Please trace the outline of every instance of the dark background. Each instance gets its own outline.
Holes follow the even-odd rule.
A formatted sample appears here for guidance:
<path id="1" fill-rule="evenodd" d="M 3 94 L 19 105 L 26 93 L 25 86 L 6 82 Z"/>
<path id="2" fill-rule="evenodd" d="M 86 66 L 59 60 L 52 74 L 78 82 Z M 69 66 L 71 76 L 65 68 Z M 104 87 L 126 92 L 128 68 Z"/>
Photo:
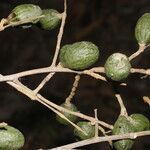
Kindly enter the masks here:
<path id="1" fill-rule="evenodd" d="M 121 52 L 129 56 L 137 50 L 138 46 L 134 36 L 134 28 L 137 20 L 144 12 L 150 12 L 150 5 L 149 0 L 100 0 L 68 0 L 68 15 L 64 34 L 62 44 L 71 43 L 78 41 L 87 40 L 96 44 L 100 50 L 100 56 L 99 60 L 95 66 L 103 66 L 106 59 L 109 55 L 115 52 Z M 6 83 L 0 83 L 0 122 L 6 122 L 20 130 L 25 135 L 26 141 L 23 150 L 34 150 L 40 148 L 50 148 L 70 143 L 75 141 L 71 127 L 64 126 L 58 123 L 55 119 L 55 114 L 45 107 L 36 102 L 32 102 L 26 97 L 7 85 Z M 22 28 L 10 28 L 0 33 L 0 72 L 5 75 L 35 68 L 49 66 L 51 62 L 54 53 L 58 28 L 50 32 L 42 30 L 36 27 L 31 27 L 33 28 L 23 30 Z M 81 112 L 93 116 L 95 107 L 98 109 L 99 119 L 113 124 L 117 118 L 119 111 L 119 107 L 112 88 L 109 84 L 102 81 L 99 81 L 87 76 L 82 76 L 80 84 L 75 97 L 73 101 Z M 138 74 L 132 75 L 127 79 L 128 87 L 117 87 L 120 93 L 128 110 L 129 114 L 136 113 L 141 113 L 149 117 L 150 110 L 148 105 L 143 102 L 142 97 L 144 95 L 150 96 L 150 82 L 149 78 L 140 79 L 141 75 Z M 41 94 L 52 101 L 58 104 L 61 104 L 69 94 L 74 77 L 73 74 L 58 73 L 52 79 L 42 90 Z M 63 0 L 12 0 L 0 0 L 0 18 L 7 17 L 9 13 L 16 5 L 24 3 L 32 3 L 37 4 L 42 8 L 53 8 L 61 12 L 63 11 Z M 149 64 L 150 51 L 147 49 L 146 51 L 132 62 L 133 67 L 145 68 L 149 68 Z M 45 75 L 36 75 L 19 79 L 24 83 L 33 89 L 37 86 Z M 133 148 L 136 150 L 150 150 L 149 136 L 143 137 L 137 139 Z M 107 143 L 101 143 L 88 146 L 82 148 L 91 150 L 100 149 L 106 150 L 110 148 Z"/>

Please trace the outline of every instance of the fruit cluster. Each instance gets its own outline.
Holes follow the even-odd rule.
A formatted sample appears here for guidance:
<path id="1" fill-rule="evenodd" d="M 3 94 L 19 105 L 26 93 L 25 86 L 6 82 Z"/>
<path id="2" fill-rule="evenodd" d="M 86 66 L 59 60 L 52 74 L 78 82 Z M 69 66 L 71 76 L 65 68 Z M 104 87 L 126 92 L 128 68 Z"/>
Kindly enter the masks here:
<path id="1" fill-rule="evenodd" d="M 32 4 L 23 4 L 15 7 L 11 12 L 7 19 L 8 21 L 8 23 L 14 23 L 20 21 L 26 21 L 26 25 L 22 25 L 23 28 L 27 28 L 33 26 L 31 25 L 35 24 L 41 28 L 47 30 L 51 30 L 57 27 L 59 24 L 61 20 L 61 15 L 57 10 L 51 9 L 44 9 L 42 10 L 39 6 Z"/>
<path id="2" fill-rule="evenodd" d="M 21 25 L 24 27 L 29 27 L 35 24 L 41 27 L 42 29 L 49 30 L 53 29 L 58 26 L 61 20 L 62 15 L 57 11 L 53 9 L 46 9 L 42 10 L 39 6 L 31 4 L 25 4 L 17 6 L 13 9 L 7 19 L 9 24 L 10 23 L 27 20 L 26 24 Z M 96 45 L 91 42 L 87 41 L 82 41 L 71 44 L 64 45 L 60 50 L 59 60 L 62 67 L 65 67 L 74 70 L 83 70 L 87 69 L 93 65 L 99 58 L 99 49 Z M 129 76 L 131 68 L 131 64 L 129 59 L 126 55 L 119 53 L 115 53 L 108 57 L 105 63 L 104 67 L 105 73 L 107 78 L 114 81 L 121 81 L 125 79 Z M 130 116 L 126 116 L 120 115 L 115 123 L 112 131 L 112 135 L 116 135 L 147 130 L 150 130 L 150 123 L 148 119 L 144 115 L 140 114 L 133 114 Z M 6 125 L 7 126 L 0 126 L 0 149 L 7 150 L 12 150 L 19 149 L 23 146 L 24 142 L 24 137 L 21 132 L 14 128 L 10 126 Z M 138 21 L 135 30 L 135 36 L 139 44 L 145 46 L 150 43 L 150 13 L 145 13 Z M 77 123 L 78 119 L 76 116 L 65 112 L 62 112 L 64 116 L 74 123 L 76 123 L 84 132 L 79 131 L 75 127 L 74 132 L 75 136 L 83 140 L 88 139 L 94 137 L 95 133 L 95 126 L 90 123 L 92 122 L 84 121 L 80 121 Z M 128 139 L 120 140 L 113 143 L 114 147 L 118 150 L 127 150 L 131 149 L 134 142 L 134 140 Z M 74 112 L 77 112 L 78 110 L 76 106 L 70 102 L 64 102 L 61 106 L 65 108 Z M 61 123 L 68 126 L 68 122 L 59 116 L 56 116 L 56 119 Z"/>

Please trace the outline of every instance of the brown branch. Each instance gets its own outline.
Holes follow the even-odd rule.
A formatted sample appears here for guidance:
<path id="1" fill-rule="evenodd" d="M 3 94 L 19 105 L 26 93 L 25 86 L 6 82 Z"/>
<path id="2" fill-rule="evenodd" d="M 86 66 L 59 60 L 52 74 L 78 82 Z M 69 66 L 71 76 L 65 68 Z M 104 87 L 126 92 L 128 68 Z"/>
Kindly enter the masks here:
<path id="1" fill-rule="evenodd" d="M 7 75 L 0 76 L 0 82 L 8 81 L 12 81 L 18 78 L 25 77 L 27 76 L 39 74 L 59 72 L 71 73 L 80 74 L 78 75 L 82 74 L 85 74 L 97 79 L 102 80 L 106 82 L 107 82 L 106 78 L 99 74 L 97 73 L 104 73 L 104 67 L 95 67 L 89 70 L 77 71 L 66 68 L 64 68 L 60 66 L 53 67 L 51 66 L 49 67 L 47 67 L 35 69 L 24 71 L 18 73 Z M 121 85 L 126 86 L 126 83 L 121 83 Z M 134 69 L 133 67 L 131 70 L 131 72 L 133 68 Z"/>
<path id="2" fill-rule="evenodd" d="M 93 78 L 105 81 L 107 81 L 106 78 L 101 75 L 100 75 L 89 70 L 86 70 L 82 72 L 84 73 L 84 74 L 92 76 Z"/>
<path id="3" fill-rule="evenodd" d="M 56 66 L 56 63 L 58 56 L 60 48 L 60 46 L 63 34 L 64 30 L 65 23 L 67 15 L 66 11 L 67 13 L 67 0 L 64 0 L 64 11 L 62 15 L 62 21 L 61 25 L 57 39 L 56 49 L 55 52 L 52 63 L 52 66 Z"/>
<path id="4" fill-rule="evenodd" d="M 32 75 L 39 74 L 54 72 L 64 72 L 81 74 L 84 72 L 80 71 L 75 71 L 67 68 L 57 67 L 46 67 L 42 68 L 34 69 L 30 70 L 21 72 L 9 75 L 1 76 L 0 78 L 0 82 L 9 81 L 11 81 L 15 79 L 23 77 Z"/>
<path id="5" fill-rule="evenodd" d="M 87 115 L 83 114 L 79 112 L 77 112 L 71 111 L 54 103 L 48 100 L 41 95 L 39 94 L 37 94 L 37 97 L 49 105 L 60 111 L 68 113 L 76 116 L 89 121 L 93 123 L 91 124 L 95 124 L 96 121 L 94 117 L 91 117 Z M 99 120 L 97 122 L 101 125 L 109 129 L 113 129 L 113 126 L 109 124 Z"/>
<path id="6" fill-rule="evenodd" d="M 44 86 L 55 74 L 55 72 L 51 73 L 49 73 L 41 82 L 34 91 L 36 93 L 38 93 Z"/>
<path id="7" fill-rule="evenodd" d="M 150 75 L 150 69 L 143 69 L 131 68 L 130 72 L 131 70 L 131 73 L 140 73 L 141 74 Z"/>
<path id="8" fill-rule="evenodd" d="M 86 134 L 85 131 L 84 132 L 81 128 L 71 121 L 63 114 L 57 110 L 45 103 L 39 99 L 36 100 L 38 101 L 42 104 L 47 107 L 55 113 L 68 122 L 74 127 L 78 130 L 84 133 L 85 134 Z"/>
<path id="9" fill-rule="evenodd" d="M 38 93 L 50 79 L 54 76 L 56 72 L 52 72 L 48 74 L 41 82 L 36 88 L 34 91 L 36 93 Z M 61 67 L 59 63 L 57 66 L 57 67 Z"/>
<path id="10" fill-rule="evenodd" d="M 70 144 L 69 144 L 62 146 L 54 148 L 51 149 L 52 150 L 61 149 L 70 149 L 80 147 L 87 145 L 98 143 L 103 142 L 116 140 L 127 139 L 136 139 L 137 137 L 146 136 L 150 135 L 150 130 L 148 131 L 137 132 L 124 134 L 119 135 L 115 135 L 105 136 L 93 138 L 77 142 Z M 46 149 L 49 150 L 50 149 Z"/>
<path id="11" fill-rule="evenodd" d="M 48 105 L 46 106 L 49 108 L 51 108 L 52 107 L 58 110 L 59 111 L 63 112 L 67 112 L 68 113 L 84 119 L 89 121 L 95 124 L 96 121 L 94 117 L 91 117 L 83 114 L 79 112 L 77 112 L 71 111 L 54 103 L 49 100 L 48 100 L 41 95 L 37 93 L 36 93 L 24 85 L 19 81 L 15 82 L 16 81 L 8 81 L 6 82 L 17 90 L 22 93 L 28 97 L 32 100 L 36 100 L 40 102 L 42 102 Z M 102 121 L 98 120 L 98 123 L 103 126 L 109 129 L 113 129 L 113 126 L 109 124 Z M 1 74 L 0 77 L 2 76 Z"/>
<path id="12" fill-rule="evenodd" d="M 98 135 L 99 131 L 98 133 L 99 129 L 98 122 L 97 123 L 98 120 L 97 109 L 94 110 L 95 118 L 96 122 L 95 123 L 95 137 L 98 137 L 99 133 Z M 101 127 L 100 128 L 101 130 Z"/>

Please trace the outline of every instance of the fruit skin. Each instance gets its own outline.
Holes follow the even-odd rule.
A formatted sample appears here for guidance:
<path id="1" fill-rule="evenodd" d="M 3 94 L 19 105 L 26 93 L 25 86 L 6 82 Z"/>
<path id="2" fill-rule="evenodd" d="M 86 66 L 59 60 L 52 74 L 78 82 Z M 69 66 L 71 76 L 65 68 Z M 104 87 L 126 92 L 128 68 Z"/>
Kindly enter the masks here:
<path id="1" fill-rule="evenodd" d="M 150 122 L 148 118 L 141 114 L 133 114 L 131 115 L 130 116 L 131 120 L 132 118 L 131 122 L 133 125 L 136 132 L 141 131 L 149 130 L 150 128 Z"/>
<path id="2" fill-rule="evenodd" d="M 116 122 L 115 121 L 114 127 L 112 131 L 112 134 L 115 135 L 123 134 L 127 133 L 134 132 L 134 130 L 133 126 L 130 122 L 125 116 L 119 116 L 119 117 Z M 116 149 L 117 150 L 130 150 L 132 147 L 134 143 L 134 141 L 130 139 L 126 139 L 128 140 L 119 140 L 114 142 L 113 144 Z"/>
<path id="3" fill-rule="evenodd" d="M 6 126 L 0 126 L 0 150 L 17 150 L 23 147 L 25 139 L 24 138 L 23 134 L 17 129 L 8 125 L 4 125 Z"/>
<path id="4" fill-rule="evenodd" d="M 51 9 L 46 9 L 42 10 L 42 15 L 45 15 L 45 17 L 40 19 L 39 23 L 41 28 L 45 29 L 46 30 L 51 30 L 55 28 L 59 25 L 61 19 L 61 15 L 60 14 L 57 10 Z"/>
<path id="5" fill-rule="evenodd" d="M 86 121 L 81 121 L 77 123 L 77 127 L 78 126 L 84 131 L 88 134 L 87 135 L 83 133 L 75 128 L 74 131 L 74 135 L 78 137 L 82 140 L 88 139 L 94 137 L 95 135 L 95 126 L 91 125 L 91 123 Z"/>
<path id="6" fill-rule="evenodd" d="M 75 70 L 82 70 L 87 68 L 94 64 L 98 59 L 99 57 L 99 51 L 98 47 L 94 44 L 90 42 L 86 41 L 80 41 L 82 42 L 77 42 L 73 44 L 69 44 L 62 47 L 60 51 L 59 59 L 63 67 L 69 68 Z"/>
<path id="7" fill-rule="evenodd" d="M 121 53 L 115 53 L 111 55 L 110 55 L 106 61 L 105 66 L 104 64 L 105 72 L 107 77 L 110 78 L 115 81 L 119 81 L 124 79 L 128 77 L 127 76 L 130 74 L 131 65 L 129 60 L 127 56 Z"/>
<path id="8" fill-rule="evenodd" d="M 74 104 L 70 103 L 64 103 L 62 104 L 61 105 L 61 106 L 69 110 L 76 112 L 78 111 L 76 106 Z M 77 121 L 77 116 L 70 114 L 66 112 L 62 112 L 62 114 L 70 120 L 70 121 L 75 122 Z M 64 119 L 57 115 L 56 116 L 56 120 L 62 124 L 67 125 L 71 124 L 70 123 Z"/>
<path id="9" fill-rule="evenodd" d="M 150 42 L 150 13 L 145 13 L 145 14 L 141 16 L 137 22 L 135 29 L 135 36 L 139 44 L 148 45 Z"/>
<path id="10" fill-rule="evenodd" d="M 32 23 L 33 23 L 33 24 L 38 22 L 39 20 L 40 19 L 33 20 L 33 18 L 35 18 L 41 15 L 42 15 L 42 11 L 40 7 L 36 5 L 32 4 L 21 4 L 23 5 L 19 5 L 14 8 L 11 13 L 13 16 L 14 17 L 10 18 L 10 21 L 22 21 L 27 19 L 31 19 L 32 20 L 28 22 Z"/>

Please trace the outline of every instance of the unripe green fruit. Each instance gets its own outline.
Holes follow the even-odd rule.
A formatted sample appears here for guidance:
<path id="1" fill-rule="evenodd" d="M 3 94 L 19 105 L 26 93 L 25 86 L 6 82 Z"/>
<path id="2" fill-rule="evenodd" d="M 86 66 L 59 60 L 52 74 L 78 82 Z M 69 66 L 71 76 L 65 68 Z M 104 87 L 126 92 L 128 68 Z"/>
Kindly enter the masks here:
<path id="1" fill-rule="evenodd" d="M 30 19 L 29 23 L 36 23 L 40 20 L 38 19 L 33 19 L 36 18 L 42 15 L 42 11 L 40 7 L 36 5 L 30 4 L 21 4 L 23 5 L 19 5 L 15 7 L 12 11 L 10 16 L 11 16 L 10 20 L 8 20 L 12 22 L 15 21 L 23 21 L 28 19 L 29 21 Z"/>
<path id="2" fill-rule="evenodd" d="M 57 10 L 51 9 L 45 9 L 43 10 L 42 11 L 42 15 L 45 15 L 45 17 L 41 18 L 39 22 L 40 23 L 40 27 L 46 30 L 50 30 L 56 28 L 59 24 L 61 19 L 61 15 Z"/>
<path id="3" fill-rule="evenodd" d="M 1 124 L 0 127 L 0 150 L 17 150 L 23 147 L 24 143 L 24 137 L 22 133 L 17 129 L 8 125 L 2 126 Z"/>
<path id="4" fill-rule="evenodd" d="M 94 44 L 90 42 L 84 41 L 80 42 L 77 42 L 73 44 L 69 44 L 62 47 L 60 51 L 60 54 L 59 59 L 63 67 L 69 68 L 75 70 L 82 70 L 87 68 L 94 64 L 98 59 L 99 57 L 99 51 L 98 47 Z"/>
<path id="5" fill-rule="evenodd" d="M 135 29 L 135 36 L 139 44 L 148 45 L 150 42 L 150 13 L 145 13 L 145 14 L 141 16 L 137 22 Z"/>
<path id="6" fill-rule="evenodd" d="M 134 130 L 133 126 L 130 122 L 125 116 L 119 116 L 119 117 L 116 122 L 115 121 L 114 127 L 112 131 L 112 134 L 115 135 L 124 134 L 132 132 L 134 132 Z M 130 150 L 132 147 L 134 143 L 134 141 L 130 139 L 125 139 L 127 140 L 119 140 L 114 142 L 113 144 L 116 149 L 117 150 Z"/>
<path id="7" fill-rule="evenodd" d="M 78 111 L 76 106 L 74 104 L 70 103 L 64 103 L 62 104 L 61 105 L 61 106 L 69 110 L 76 112 Z M 62 112 L 63 115 L 71 121 L 74 122 L 78 121 L 77 120 L 77 116 L 70 114 L 66 112 Z M 69 124 L 69 122 L 62 118 L 58 115 L 56 115 L 56 120 L 62 124 L 67 125 Z"/>
<path id="8" fill-rule="evenodd" d="M 131 121 L 132 125 L 133 124 L 135 131 L 138 131 L 136 132 L 141 131 L 149 130 L 150 128 L 150 122 L 148 118 L 141 114 L 134 114 L 130 115 L 130 116 L 132 120 Z"/>
<path id="9" fill-rule="evenodd" d="M 80 131 L 75 128 L 74 131 L 74 135 L 78 137 L 82 140 L 88 139 L 94 137 L 95 135 L 95 126 L 91 125 L 91 123 L 86 121 L 81 121 L 77 123 L 77 127 L 78 126 L 84 131 L 85 131 L 86 134 L 84 134 L 84 133 Z"/>
<path id="10" fill-rule="evenodd" d="M 104 68 L 105 68 L 105 72 L 107 77 L 110 78 L 115 81 L 119 81 L 124 79 L 127 78 L 130 73 L 131 65 L 129 60 L 127 56 L 123 54 L 119 53 L 115 53 L 111 55 L 111 57 L 110 55 L 106 61 Z"/>

